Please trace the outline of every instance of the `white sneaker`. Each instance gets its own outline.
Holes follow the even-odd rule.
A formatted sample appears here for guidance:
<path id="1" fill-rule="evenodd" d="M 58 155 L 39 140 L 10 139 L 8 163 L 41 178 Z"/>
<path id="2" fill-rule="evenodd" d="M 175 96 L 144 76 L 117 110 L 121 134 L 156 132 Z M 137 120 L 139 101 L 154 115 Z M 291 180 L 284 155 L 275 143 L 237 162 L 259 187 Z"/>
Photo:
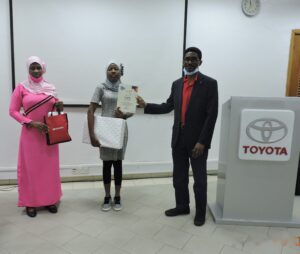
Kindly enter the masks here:
<path id="1" fill-rule="evenodd" d="M 107 211 L 111 210 L 111 197 L 106 197 L 105 196 L 104 201 L 102 205 L 102 211 Z"/>
<path id="2" fill-rule="evenodd" d="M 116 211 L 118 211 L 122 210 L 123 207 L 122 206 L 120 197 L 114 197 L 113 209 Z"/>

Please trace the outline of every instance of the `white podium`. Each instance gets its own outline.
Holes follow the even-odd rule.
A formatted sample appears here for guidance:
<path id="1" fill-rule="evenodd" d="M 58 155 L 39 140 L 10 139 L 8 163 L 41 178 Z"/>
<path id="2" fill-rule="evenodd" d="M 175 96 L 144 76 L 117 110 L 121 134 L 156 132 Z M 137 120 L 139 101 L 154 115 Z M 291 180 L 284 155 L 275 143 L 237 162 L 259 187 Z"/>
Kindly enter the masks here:
<path id="1" fill-rule="evenodd" d="M 233 97 L 223 105 L 222 112 L 218 178 L 216 201 L 208 204 L 210 210 L 216 223 L 289 227 L 300 227 L 300 215 L 293 215 L 295 192 L 300 146 L 300 98 L 293 97 L 279 98 Z"/>

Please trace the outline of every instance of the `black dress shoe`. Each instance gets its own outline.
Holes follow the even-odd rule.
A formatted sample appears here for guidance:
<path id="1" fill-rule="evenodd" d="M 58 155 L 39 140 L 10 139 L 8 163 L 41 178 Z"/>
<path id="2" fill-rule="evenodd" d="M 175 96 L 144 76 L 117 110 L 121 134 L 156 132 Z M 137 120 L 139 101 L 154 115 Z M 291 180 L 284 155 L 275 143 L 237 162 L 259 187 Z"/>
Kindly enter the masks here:
<path id="1" fill-rule="evenodd" d="M 58 210 L 56 205 L 49 205 L 51 206 L 46 206 L 46 209 L 51 213 L 57 213 Z"/>
<path id="2" fill-rule="evenodd" d="M 36 217 L 37 213 L 36 208 L 32 207 L 26 207 L 26 212 L 29 217 Z"/>
<path id="3" fill-rule="evenodd" d="M 205 219 L 204 219 L 200 216 L 196 214 L 194 220 L 194 225 L 197 226 L 201 226 L 205 224 Z"/>
<path id="4" fill-rule="evenodd" d="M 181 215 L 186 215 L 190 213 L 190 208 L 188 207 L 184 208 L 173 208 L 165 211 L 165 215 L 169 217 L 171 217 Z"/>

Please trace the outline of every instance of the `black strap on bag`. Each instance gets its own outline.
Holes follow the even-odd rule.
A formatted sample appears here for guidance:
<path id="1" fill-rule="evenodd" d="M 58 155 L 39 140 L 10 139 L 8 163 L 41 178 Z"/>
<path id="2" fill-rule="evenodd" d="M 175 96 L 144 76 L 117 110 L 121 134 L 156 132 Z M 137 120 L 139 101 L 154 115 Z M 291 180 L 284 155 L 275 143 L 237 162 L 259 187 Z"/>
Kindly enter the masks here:
<path id="1" fill-rule="evenodd" d="M 51 95 L 50 95 L 48 96 L 44 99 L 38 102 L 26 110 L 25 111 L 23 114 L 25 116 L 26 116 L 31 112 L 44 104 L 53 98 L 55 97 Z"/>
<path id="2" fill-rule="evenodd" d="M 49 113 L 50 116 L 53 116 L 55 105 L 54 103 L 52 109 Z M 56 111 L 58 114 L 59 116 L 61 113 L 60 108 L 59 110 L 57 107 Z"/>

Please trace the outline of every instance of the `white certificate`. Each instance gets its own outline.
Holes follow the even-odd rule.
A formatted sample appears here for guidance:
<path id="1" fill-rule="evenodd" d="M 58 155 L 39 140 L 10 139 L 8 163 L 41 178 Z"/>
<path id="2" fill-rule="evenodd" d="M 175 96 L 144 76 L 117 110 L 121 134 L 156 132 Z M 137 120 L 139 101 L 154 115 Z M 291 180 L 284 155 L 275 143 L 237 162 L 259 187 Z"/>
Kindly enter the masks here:
<path id="1" fill-rule="evenodd" d="M 137 91 L 138 86 L 133 86 L 121 84 L 119 87 L 117 103 L 117 105 L 123 113 L 133 113 L 133 115 L 136 111 L 136 109 L 137 101 L 136 103 Z"/>

